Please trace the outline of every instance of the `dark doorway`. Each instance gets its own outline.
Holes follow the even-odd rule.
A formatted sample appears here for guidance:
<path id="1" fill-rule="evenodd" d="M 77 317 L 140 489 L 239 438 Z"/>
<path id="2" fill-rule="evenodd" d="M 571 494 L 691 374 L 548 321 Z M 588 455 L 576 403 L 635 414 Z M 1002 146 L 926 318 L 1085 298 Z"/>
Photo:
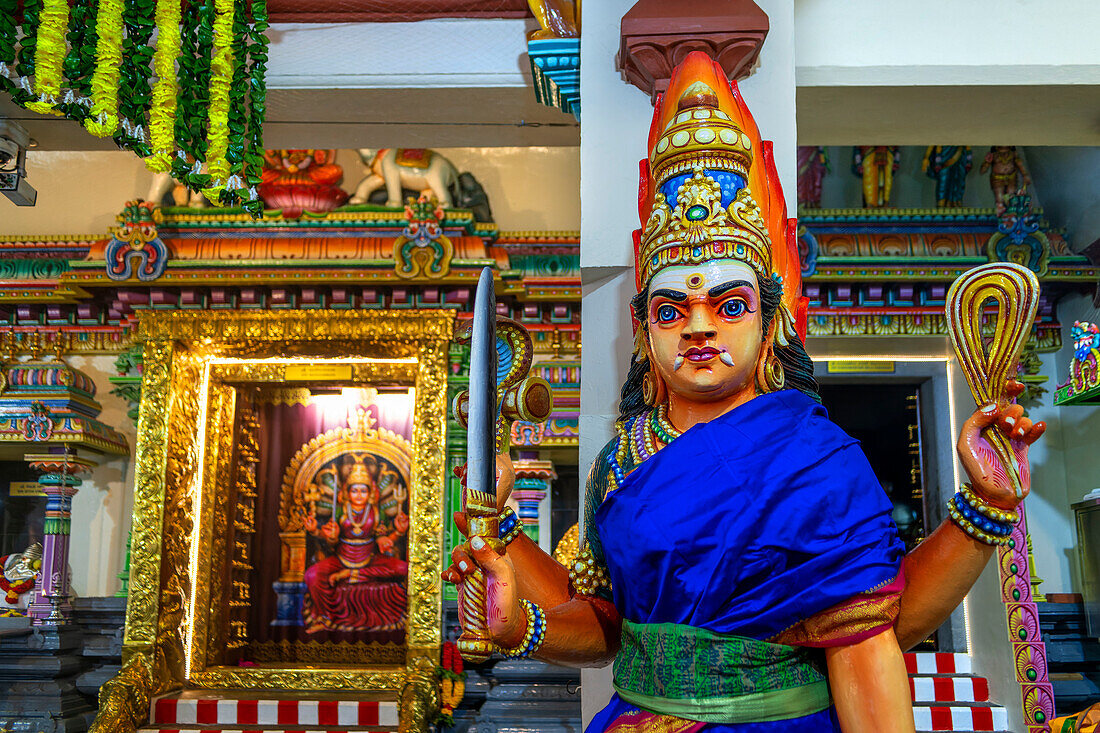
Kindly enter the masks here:
<path id="1" fill-rule="evenodd" d="M 902 383 L 876 384 L 824 383 L 819 387 L 823 402 L 832 420 L 850 435 L 859 441 L 878 479 L 894 506 L 893 517 L 908 550 L 925 537 L 925 513 L 920 438 L 920 421 L 918 401 L 919 385 Z"/>

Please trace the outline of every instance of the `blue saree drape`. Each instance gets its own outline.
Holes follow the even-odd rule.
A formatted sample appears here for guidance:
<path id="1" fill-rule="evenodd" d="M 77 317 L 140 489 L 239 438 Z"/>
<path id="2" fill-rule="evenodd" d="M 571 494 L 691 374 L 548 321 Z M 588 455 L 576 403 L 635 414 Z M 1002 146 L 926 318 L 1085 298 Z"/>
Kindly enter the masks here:
<path id="1" fill-rule="evenodd" d="M 615 604 L 623 618 L 638 624 L 685 624 L 712 632 L 765 640 L 814 615 L 895 579 L 904 551 L 890 516 L 891 506 L 857 442 L 828 419 L 825 409 L 804 393 L 786 390 L 759 396 L 708 423 L 696 426 L 628 474 L 619 489 L 608 494 L 596 511 L 593 522 L 612 583 Z M 704 730 L 746 733 L 781 731 L 840 731 L 831 708 L 802 718 L 764 723 L 708 724 Z M 636 709 L 616 696 L 587 729 L 602 732 L 619 716 Z"/>

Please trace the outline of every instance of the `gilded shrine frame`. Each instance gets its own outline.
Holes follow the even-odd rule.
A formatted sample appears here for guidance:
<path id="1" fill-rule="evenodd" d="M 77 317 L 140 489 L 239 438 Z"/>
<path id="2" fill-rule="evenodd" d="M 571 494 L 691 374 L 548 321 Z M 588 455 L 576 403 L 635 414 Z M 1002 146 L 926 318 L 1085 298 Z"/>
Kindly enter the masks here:
<path id="1" fill-rule="evenodd" d="M 139 421 L 131 566 L 124 646 L 126 667 L 147 669 L 153 695 L 180 688 L 227 688 L 269 690 L 346 690 L 390 692 L 401 698 L 402 730 L 416 730 L 415 721 L 436 705 L 434 675 L 441 643 L 443 521 L 448 351 L 455 315 L 447 311 L 370 312 L 319 310 L 278 312 L 148 312 L 141 317 L 136 338 L 144 345 L 142 394 Z M 220 605 L 211 558 L 226 557 L 225 536 L 217 530 L 232 519 L 217 487 L 230 479 L 226 446 L 232 447 L 236 386 L 241 384 L 288 385 L 325 381 L 414 387 L 413 452 L 409 487 L 408 600 L 405 665 L 389 667 L 319 666 L 240 667 L 209 664 L 211 645 L 225 643 L 215 635 Z"/>

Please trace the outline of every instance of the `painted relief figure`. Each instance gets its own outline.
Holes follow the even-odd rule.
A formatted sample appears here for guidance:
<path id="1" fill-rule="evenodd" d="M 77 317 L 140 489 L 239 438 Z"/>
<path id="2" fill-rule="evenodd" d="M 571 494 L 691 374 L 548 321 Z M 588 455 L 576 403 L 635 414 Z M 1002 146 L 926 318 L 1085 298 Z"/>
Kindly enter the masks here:
<path id="1" fill-rule="evenodd" d="M 994 196 L 996 213 L 1001 214 L 1005 209 L 1008 198 L 1022 191 L 1032 182 L 1021 157 L 1014 146 L 992 146 L 980 167 L 981 174 L 989 171 L 990 186 Z"/>
<path id="2" fill-rule="evenodd" d="M 830 170 L 827 149 L 820 146 L 799 146 L 797 153 L 797 199 L 799 206 L 809 209 L 821 208 L 822 190 L 822 184 L 825 176 Z"/>
<path id="3" fill-rule="evenodd" d="M 400 546 L 408 530 L 409 520 L 404 507 L 407 496 L 399 475 L 373 456 L 361 456 L 338 472 L 331 470 L 320 473 L 318 479 L 328 490 L 314 496 L 334 496 L 338 498 L 328 509 L 328 520 L 320 525 L 315 498 L 304 520 L 305 530 L 333 549 L 332 554 L 308 567 L 304 576 L 307 592 L 303 608 L 303 617 L 308 634 L 323 630 L 351 631 L 400 628 L 404 623 L 407 601 L 405 580 L 409 569 Z M 389 489 L 390 505 L 384 510 L 380 501 L 382 488 Z"/>
<path id="4" fill-rule="evenodd" d="M 589 733 L 651 731 L 906 733 L 915 727 L 902 651 L 927 638 L 961 601 L 997 546 L 1007 542 L 1018 500 L 980 431 L 995 428 L 1011 438 L 1020 464 L 1045 427 L 1023 418 L 1020 407 L 990 404 L 965 421 L 957 449 L 971 483 L 950 500 L 950 518 L 907 556 L 891 517 L 892 508 L 858 443 L 827 418 L 803 343 L 806 314 L 793 223 L 788 221 L 771 151 L 736 88 L 712 59 L 695 51 L 678 66 L 654 114 L 640 194 L 647 217 L 636 237 L 636 294 L 631 303 L 636 329 L 614 437 L 597 456 L 587 480 L 580 554 L 567 570 L 501 520 L 502 555 L 478 536 L 455 551 L 443 579 L 460 584 L 480 567 L 488 578 L 486 601 L 489 634 L 504 654 L 575 666 L 602 666 L 614 659 L 614 696 L 590 724 Z M 502 509 L 513 485 L 511 463 L 498 458 L 497 506 Z M 884 147 L 879 167 L 891 168 L 894 154 Z"/>
<path id="5" fill-rule="evenodd" d="M 897 172 L 900 161 L 900 148 L 896 146 L 854 146 L 853 151 L 852 170 L 854 174 L 862 178 L 863 207 L 868 208 L 877 208 L 889 206 L 892 190 L 892 175 Z"/>
<path id="6" fill-rule="evenodd" d="M 922 164 L 922 170 L 936 182 L 937 207 L 958 207 L 962 206 L 967 174 L 972 167 L 972 152 L 970 146 L 928 146 Z"/>

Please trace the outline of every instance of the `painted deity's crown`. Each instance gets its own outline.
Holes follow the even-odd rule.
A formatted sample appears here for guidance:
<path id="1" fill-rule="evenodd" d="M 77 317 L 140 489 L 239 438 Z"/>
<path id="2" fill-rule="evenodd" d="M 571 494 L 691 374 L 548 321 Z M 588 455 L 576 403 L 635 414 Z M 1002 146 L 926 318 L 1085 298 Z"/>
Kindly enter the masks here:
<path id="1" fill-rule="evenodd" d="M 361 484 L 368 486 L 374 486 L 374 481 L 369 468 L 363 463 L 357 461 L 351 465 L 345 478 L 345 485 L 350 486 Z"/>
<path id="2" fill-rule="evenodd" d="M 735 82 L 730 82 L 719 64 L 702 52 L 692 52 L 674 69 L 667 92 L 658 99 L 649 138 L 649 158 L 641 163 L 639 212 L 643 228 L 635 233 L 637 289 L 643 289 L 656 273 L 669 266 L 700 264 L 715 259 L 734 259 L 750 265 L 760 278 L 771 277 L 780 282 L 784 290 L 781 312 L 785 334 L 793 335 L 796 321 L 800 335 L 805 336 L 805 305 L 801 295 L 801 274 L 795 234 L 796 221 L 787 219 L 785 202 L 773 159 L 771 142 L 763 140 Z"/>

